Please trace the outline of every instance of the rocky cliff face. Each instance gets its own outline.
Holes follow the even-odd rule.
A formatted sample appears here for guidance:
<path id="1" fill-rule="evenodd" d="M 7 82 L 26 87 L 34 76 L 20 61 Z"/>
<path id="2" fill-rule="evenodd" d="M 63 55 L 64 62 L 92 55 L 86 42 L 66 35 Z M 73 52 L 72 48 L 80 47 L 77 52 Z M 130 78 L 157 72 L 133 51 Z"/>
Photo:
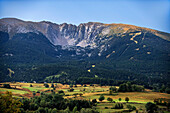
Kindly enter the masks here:
<path id="1" fill-rule="evenodd" d="M 30 32 L 38 34 L 43 34 L 51 43 L 54 47 L 49 47 L 54 49 L 57 53 L 56 57 L 59 57 L 63 55 L 63 51 L 59 55 L 59 48 L 55 46 L 60 45 L 62 46 L 62 49 L 66 50 L 67 48 L 70 57 L 76 56 L 87 57 L 96 57 L 96 56 L 100 57 L 109 58 L 111 57 L 116 59 L 121 57 L 129 59 L 134 59 L 138 56 L 137 60 L 142 57 L 139 57 L 141 53 L 146 55 L 151 54 L 153 55 L 165 53 L 165 56 L 169 54 L 169 48 L 170 34 L 158 31 L 151 29 L 139 27 L 131 25 L 121 24 L 107 24 L 99 23 L 95 22 L 83 23 L 77 26 L 75 25 L 65 23 L 61 24 L 57 24 L 49 22 L 44 21 L 40 22 L 36 22 L 24 21 L 18 19 L 12 18 L 7 18 L 3 19 L 0 19 L 0 31 L 5 32 L 9 34 L 9 39 L 12 40 L 15 35 L 20 36 L 16 34 L 22 33 L 25 34 Z M 31 35 L 27 35 L 34 37 L 32 33 Z M 32 41 L 36 40 L 33 37 Z M 73 50 L 75 52 L 69 52 Z M 79 49 L 76 47 L 80 47 Z"/>
<path id="2" fill-rule="evenodd" d="M 108 37 L 113 35 L 122 37 L 126 35 L 127 33 L 129 34 L 136 31 L 144 33 L 152 33 L 157 36 L 159 36 L 164 39 L 166 40 L 170 40 L 170 34 L 168 34 L 154 30 L 135 26 L 122 24 L 106 24 L 94 22 L 84 23 L 77 26 L 75 25 L 64 23 L 59 25 L 54 23 L 44 21 L 40 22 L 35 22 L 23 21 L 18 19 L 12 18 L 6 18 L 0 20 L 0 31 L 8 32 L 11 38 L 16 34 L 19 33 L 26 33 L 31 32 L 38 33 L 40 32 L 47 37 L 50 42 L 54 45 L 68 45 L 85 47 L 89 46 L 92 48 L 96 48 L 101 42 L 103 38 L 104 37 Z M 136 35 L 132 34 L 132 36 L 136 37 Z"/>
<path id="3" fill-rule="evenodd" d="M 44 21 L 40 22 L 25 22 L 21 20 L 16 19 L 12 19 L 8 18 L 9 19 L 1 19 L 0 22 L 0 31 L 4 31 L 9 33 L 11 38 L 13 36 L 17 33 L 23 33 L 32 32 L 36 33 L 40 32 L 44 34 L 49 40 L 52 44 L 57 45 L 69 45 L 85 47 L 89 45 L 90 45 L 93 47 L 95 47 L 93 42 L 98 35 L 99 34 L 101 33 L 103 29 L 108 27 L 101 23 L 95 23 L 91 22 L 83 24 L 81 24 L 78 26 L 77 26 L 70 24 L 65 24 L 67 23 L 60 24 L 60 25 L 49 22 Z"/>

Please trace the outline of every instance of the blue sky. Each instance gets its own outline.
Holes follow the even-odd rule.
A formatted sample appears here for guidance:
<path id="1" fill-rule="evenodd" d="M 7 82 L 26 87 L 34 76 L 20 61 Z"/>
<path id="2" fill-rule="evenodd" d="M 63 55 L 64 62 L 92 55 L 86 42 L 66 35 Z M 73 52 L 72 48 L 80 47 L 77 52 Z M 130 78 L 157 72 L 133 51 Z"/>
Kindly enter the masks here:
<path id="1" fill-rule="evenodd" d="M 170 33 L 170 0 L 0 0 L 0 18 L 5 18 L 9 17 L 22 19 L 28 21 L 42 21 L 44 20 L 49 21 L 60 24 L 65 22 L 68 23 L 75 24 L 77 25 L 81 23 L 85 23 L 91 21 L 91 22 L 114 23 L 122 23 L 136 25 L 138 26 L 150 28 Z"/>

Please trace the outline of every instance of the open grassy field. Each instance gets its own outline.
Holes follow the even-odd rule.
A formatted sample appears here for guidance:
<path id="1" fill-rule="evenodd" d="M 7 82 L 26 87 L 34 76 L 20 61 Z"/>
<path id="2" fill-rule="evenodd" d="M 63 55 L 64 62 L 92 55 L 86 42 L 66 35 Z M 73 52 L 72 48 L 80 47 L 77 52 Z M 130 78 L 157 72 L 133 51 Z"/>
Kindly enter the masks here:
<path id="1" fill-rule="evenodd" d="M 64 98 L 83 99 L 89 100 L 96 99 L 97 99 L 98 102 L 96 108 L 99 111 L 103 113 L 116 112 L 129 110 L 127 109 L 127 105 L 129 104 L 133 106 L 134 106 L 141 112 L 145 111 L 145 104 L 148 102 L 153 102 L 155 98 L 163 98 L 170 99 L 170 94 L 155 92 L 149 91 L 151 90 L 147 90 L 144 92 L 138 92 L 114 93 L 111 95 L 109 95 L 109 90 L 110 86 L 102 86 L 96 85 L 92 86 L 86 85 L 86 87 L 79 85 L 76 87 L 73 86 L 74 90 L 73 92 L 67 91 L 70 89 L 69 85 L 63 85 L 59 83 L 54 83 L 55 88 L 54 92 L 58 93 L 59 90 L 63 90 L 65 94 Z M 0 88 L 0 92 L 3 93 L 5 93 L 5 91 L 11 91 L 15 97 L 26 97 L 28 98 L 33 97 L 33 91 L 37 92 L 37 91 L 41 92 L 50 93 L 53 88 L 51 88 L 51 83 L 47 83 L 49 84 L 49 88 L 46 88 L 43 83 L 8 83 L 13 88 L 9 89 L 5 88 Z M 108 97 L 112 98 L 115 102 L 123 103 L 124 108 L 122 109 L 111 109 L 115 104 L 116 103 L 111 103 L 108 101 L 107 100 Z M 100 95 L 104 95 L 105 99 L 101 102 L 98 100 L 100 96 Z M 125 98 L 128 97 L 130 102 L 126 103 Z M 40 94 L 41 93 L 36 93 L 36 96 L 39 96 Z M 122 100 L 120 101 L 117 99 L 121 98 Z M 33 87 L 30 87 L 30 84 L 32 84 Z M 80 93 L 84 95 L 81 96 L 79 95 Z M 1 83 L 1 85 L 3 84 L 5 83 Z M 76 96 L 74 95 L 77 94 Z"/>
<path id="2" fill-rule="evenodd" d="M 13 93 L 14 94 L 25 94 L 30 92 L 22 90 L 12 89 L 0 88 L 0 92 L 4 92 L 9 91 Z"/>

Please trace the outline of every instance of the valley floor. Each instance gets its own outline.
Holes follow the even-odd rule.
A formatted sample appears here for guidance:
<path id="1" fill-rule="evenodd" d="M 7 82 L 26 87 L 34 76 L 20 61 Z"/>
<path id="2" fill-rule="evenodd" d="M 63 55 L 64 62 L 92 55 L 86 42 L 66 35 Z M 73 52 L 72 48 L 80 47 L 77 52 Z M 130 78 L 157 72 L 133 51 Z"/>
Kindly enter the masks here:
<path id="1" fill-rule="evenodd" d="M 127 105 L 131 105 L 136 107 L 140 112 L 144 112 L 145 110 L 145 104 L 148 102 L 154 102 L 154 99 L 159 98 L 161 98 L 170 99 L 170 94 L 156 92 L 152 92 L 152 91 L 146 89 L 145 92 L 136 92 L 114 93 L 111 95 L 109 94 L 109 90 L 110 86 L 100 86 L 96 84 L 94 86 L 86 85 L 86 87 L 79 85 L 76 87 L 73 86 L 74 90 L 73 92 L 67 91 L 71 88 L 70 87 L 69 85 L 63 85 L 59 83 L 53 83 L 56 88 L 55 88 L 54 92 L 59 93 L 57 92 L 61 90 L 65 92 L 64 98 L 70 98 L 84 100 L 82 99 L 90 100 L 97 99 L 97 104 L 96 109 L 102 113 L 124 111 L 128 110 L 127 107 Z M 53 88 L 51 88 L 52 83 L 47 83 L 49 84 L 49 88 L 46 88 L 43 83 L 0 83 L 0 85 L 6 84 L 10 84 L 11 88 L 11 89 L 4 88 L 0 88 L 0 93 L 4 93 L 7 91 L 11 91 L 14 97 L 20 97 L 18 98 L 25 97 L 29 98 L 35 96 L 39 96 L 41 92 L 50 93 Z M 111 98 L 116 102 L 123 103 L 124 108 L 122 109 L 111 109 L 116 103 L 111 102 L 107 101 L 108 96 L 109 97 Z M 104 95 L 105 99 L 102 102 L 98 100 L 101 94 Z M 129 98 L 129 102 L 127 103 L 125 100 L 126 96 L 127 97 Z M 163 106 L 158 106 L 161 108 L 167 109 Z M 32 87 L 30 87 L 30 84 L 32 84 Z M 33 92 L 37 94 L 33 95 Z M 119 98 L 121 98 L 121 101 L 119 101 Z"/>

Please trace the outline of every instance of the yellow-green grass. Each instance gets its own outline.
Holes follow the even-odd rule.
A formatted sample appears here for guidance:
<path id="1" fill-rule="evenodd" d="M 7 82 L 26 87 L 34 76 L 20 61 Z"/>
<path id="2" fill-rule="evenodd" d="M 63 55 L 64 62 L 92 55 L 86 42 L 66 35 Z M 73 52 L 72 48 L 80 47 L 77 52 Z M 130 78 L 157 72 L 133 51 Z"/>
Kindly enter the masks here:
<path id="1" fill-rule="evenodd" d="M 96 88 L 92 87 L 74 87 L 74 91 L 82 91 L 82 93 L 85 88 L 85 91 L 83 92 L 89 92 L 87 93 L 96 92 L 101 92 L 106 91 L 110 88 L 106 88 L 102 87 L 104 88 L 100 87 L 94 87 Z"/>
<path id="2" fill-rule="evenodd" d="M 105 98 L 104 102 L 107 102 L 107 98 L 109 97 L 113 99 L 113 101 L 118 102 L 120 101 L 117 99 L 121 98 L 122 99 L 121 102 L 126 102 L 125 99 L 127 97 L 129 98 L 129 102 L 145 103 L 149 102 L 153 102 L 155 98 L 165 98 L 169 99 L 170 97 L 170 95 L 165 93 L 149 92 L 134 92 L 122 93 L 118 93 L 118 95 L 109 95 L 108 96 L 109 92 L 104 92 L 104 94 L 103 94 Z M 95 94 L 91 93 L 90 95 L 86 95 L 85 98 L 88 99 L 98 99 L 100 96 L 100 94 L 96 94 L 95 92 Z"/>
<path id="3" fill-rule="evenodd" d="M 41 87 L 28 87 L 24 86 L 21 88 L 25 88 L 30 90 L 31 91 L 39 91 L 43 89 L 47 89 L 49 88 Z"/>
<path id="4" fill-rule="evenodd" d="M 98 103 L 96 109 L 101 113 L 105 113 L 114 112 L 118 112 L 123 110 L 127 110 L 126 105 L 122 105 L 125 107 L 122 109 L 110 109 L 115 106 L 115 103 Z M 108 107 L 108 109 L 105 109 L 105 107 Z"/>
<path id="5" fill-rule="evenodd" d="M 164 113 L 170 113 L 169 111 L 164 111 Z"/>
<path id="6" fill-rule="evenodd" d="M 18 96 L 12 95 L 12 97 L 18 98 L 22 98 L 22 96 Z"/>
<path id="7" fill-rule="evenodd" d="M 12 89 L 0 88 L 0 91 L 3 92 L 9 91 L 16 94 L 25 94 L 29 92 L 26 91 L 14 89 Z"/>
<path id="8" fill-rule="evenodd" d="M 103 113 L 114 112 L 119 112 L 124 110 L 128 110 L 127 105 L 131 105 L 136 107 L 137 109 L 137 110 L 141 111 L 145 110 L 145 104 L 139 104 L 135 103 L 137 104 L 127 103 L 123 103 L 123 109 L 110 109 L 115 106 L 116 103 L 98 103 L 96 108 L 97 108 L 98 111 Z M 108 107 L 108 109 L 105 109 L 105 107 Z"/>
<path id="9" fill-rule="evenodd" d="M 74 92 L 67 92 L 64 94 L 68 95 L 72 95 L 76 93 L 80 94 L 78 93 L 80 93 L 84 94 L 82 92 L 76 91 L 78 92 L 72 91 Z"/>
<path id="10" fill-rule="evenodd" d="M 120 112 L 124 109 L 106 109 L 102 108 L 104 109 L 98 108 L 96 109 L 101 113 L 109 113 L 116 112 Z"/>
<path id="11" fill-rule="evenodd" d="M 130 101 L 128 102 L 141 102 L 139 103 L 153 102 L 154 99 L 157 98 L 170 98 L 170 95 L 165 93 L 150 92 L 130 92 L 126 93 L 118 93 L 118 95 L 114 96 L 112 96 L 110 97 L 114 100 L 117 100 L 117 102 L 120 97 L 122 100 L 123 102 L 125 98 L 128 97 Z M 107 96 L 106 97 L 106 98 L 109 97 L 111 96 Z"/>

